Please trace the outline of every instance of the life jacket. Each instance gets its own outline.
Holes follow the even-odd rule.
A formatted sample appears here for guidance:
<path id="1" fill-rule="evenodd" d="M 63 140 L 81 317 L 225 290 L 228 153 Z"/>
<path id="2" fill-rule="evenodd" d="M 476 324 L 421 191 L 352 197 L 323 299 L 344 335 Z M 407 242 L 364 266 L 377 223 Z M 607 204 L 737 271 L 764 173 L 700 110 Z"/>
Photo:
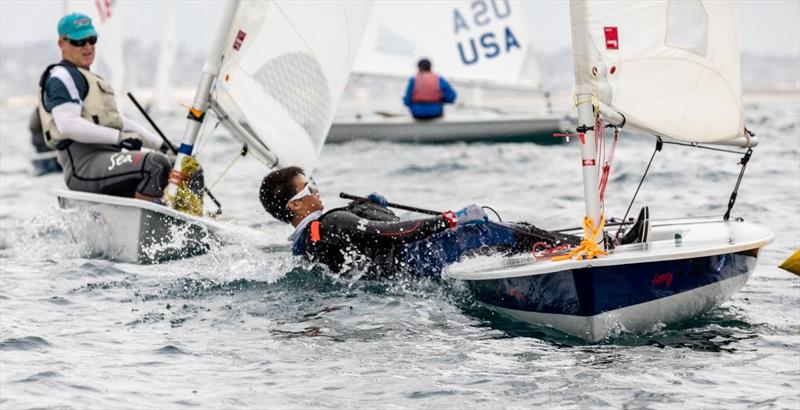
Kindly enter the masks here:
<path id="1" fill-rule="evenodd" d="M 440 85 L 439 76 L 430 72 L 419 72 L 415 78 L 413 91 L 411 97 L 411 102 L 416 103 L 439 103 L 442 101 L 443 95 Z"/>
<path id="2" fill-rule="evenodd" d="M 122 118 L 119 113 L 113 90 L 110 84 L 99 76 L 82 67 L 76 67 L 83 76 L 88 85 L 88 93 L 82 102 L 81 117 L 95 124 L 115 129 L 122 130 L 123 126 Z M 70 145 L 72 141 L 63 137 L 57 128 L 51 113 L 46 111 L 44 104 L 44 96 L 46 83 L 50 77 L 50 70 L 56 66 L 67 66 L 63 62 L 48 66 L 42 75 L 39 84 L 40 90 L 39 94 L 38 109 L 46 144 L 52 149 L 63 149 Z"/>

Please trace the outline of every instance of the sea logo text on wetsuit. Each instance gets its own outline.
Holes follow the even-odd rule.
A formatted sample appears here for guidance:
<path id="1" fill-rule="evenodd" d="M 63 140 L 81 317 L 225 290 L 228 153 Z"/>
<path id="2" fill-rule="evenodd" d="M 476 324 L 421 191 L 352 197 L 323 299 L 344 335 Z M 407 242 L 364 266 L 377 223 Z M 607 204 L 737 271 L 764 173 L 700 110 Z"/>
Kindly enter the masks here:
<path id="1" fill-rule="evenodd" d="M 110 159 L 111 164 L 108 168 L 109 171 L 113 170 L 115 167 L 120 166 L 125 163 L 133 163 L 133 155 L 129 153 L 116 153 L 112 155 L 111 154 Z"/>
<path id="2" fill-rule="evenodd" d="M 512 14 L 512 10 L 508 0 L 476 0 L 468 4 L 468 10 L 453 8 L 452 14 L 453 28 L 456 39 L 456 45 L 461 61 L 464 65 L 473 65 L 482 59 L 493 59 L 504 54 L 510 53 L 516 49 L 521 50 L 521 46 L 508 23 L 509 18 Z"/>

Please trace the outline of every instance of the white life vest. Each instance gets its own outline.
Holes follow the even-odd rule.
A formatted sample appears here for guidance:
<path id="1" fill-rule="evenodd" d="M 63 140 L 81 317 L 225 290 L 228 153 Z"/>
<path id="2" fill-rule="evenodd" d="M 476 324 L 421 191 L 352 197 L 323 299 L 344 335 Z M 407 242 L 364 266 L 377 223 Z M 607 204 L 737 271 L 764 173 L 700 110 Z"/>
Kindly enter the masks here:
<path id="1" fill-rule="evenodd" d="M 123 129 L 123 122 L 118 110 L 113 90 L 110 84 L 99 76 L 82 67 L 76 67 L 88 83 L 88 93 L 82 102 L 81 117 L 95 124 L 119 130 Z M 61 63 L 47 67 L 40 84 L 40 88 L 38 109 L 47 146 L 53 149 L 63 149 L 72 141 L 63 137 L 57 128 L 51 113 L 46 111 L 44 107 L 44 88 L 50 75 L 50 70 Z"/>

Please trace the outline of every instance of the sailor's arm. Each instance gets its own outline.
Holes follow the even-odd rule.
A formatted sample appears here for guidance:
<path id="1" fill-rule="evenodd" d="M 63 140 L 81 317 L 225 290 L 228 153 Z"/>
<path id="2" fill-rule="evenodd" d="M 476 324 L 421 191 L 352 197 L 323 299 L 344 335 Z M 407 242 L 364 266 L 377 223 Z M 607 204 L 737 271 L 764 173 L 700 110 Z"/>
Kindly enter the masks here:
<path id="1" fill-rule="evenodd" d="M 101 144 L 116 145 L 119 143 L 120 131 L 115 129 L 98 125 L 88 121 L 81 116 L 81 104 L 70 102 L 58 105 L 52 109 L 53 120 L 60 134 L 65 138 L 79 142 L 89 144 Z"/>
<path id="2" fill-rule="evenodd" d="M 444 103 L 452 103 L 456 101 L 457 95 L 456 91 L 452 87 L 449 82 L 448 82 L 442 77 L 440 77 L 439 81 L 443 96 L 442 101 Z"/>
<path id="3" fill-rule="evenodd" d="M 320 231 L 322 236 L 331 235 L 340 235 L 361 241 L 396 242 L 403 243 L 416 241 L 446 230 L 450 226 L 445 216 L 436 216 L 425 218 L 401 221 L 379 221 L 367 220 L 349 212 L 333 212 L 321 221 Z"/>
<path id="4" fill-rule="evenodd" d="M 406 90 L 403 98 L 403 102 L 405 106 L 411 106 L 411 99 L 413 91 L 415 81 L 413 77 L 411 78 L 410 78 L 407 84 Z"/>
<path id="5" fill-rule="evenodd" d="M 142 135 L 143 146 L 149 148 L 156 150 L 161 148 L 161 147 L 164 142 L 160 137 L 150 131 L 140 124 L 128 118 L 121 113 L 120 113 L 123 123 L 123 131 L 132 131 Z"/>

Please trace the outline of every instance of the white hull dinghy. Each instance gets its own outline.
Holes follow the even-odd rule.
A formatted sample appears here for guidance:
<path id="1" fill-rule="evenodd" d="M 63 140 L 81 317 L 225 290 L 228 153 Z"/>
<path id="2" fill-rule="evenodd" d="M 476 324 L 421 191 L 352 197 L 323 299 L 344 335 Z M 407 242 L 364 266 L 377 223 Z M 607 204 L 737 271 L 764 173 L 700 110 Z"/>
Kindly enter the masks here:
<path id="1" fill-rule="evenodd" d="M 755 267 L 759 250 L 773 240 L 773 234 L 763 227 L 737 220 L 719 220 L 674 220 L 652 221 L 648 241 L 618 246 L 603 258 L 579 260 L 535 260 L 532 255 L 483 262 L 474 259 L 451 267 L 446 273 L 447 277 L 464 281 L 477 299 L 502 313 L 523 321 L 549 326 L 580 338 L 596 341 L 618 334 L 622 331 L 637 332 L 651 330 L 658 325 L 678 322 L 696 316 L 724 302 L 743 287 Z"/>
<path id="2" fill-rule="evenodd" d="M 551 326 L 566 333 L 596 342 L 624 331 L 641 332 L 690 318 L 720 304 L 742 288 L 754 270 L 759 251 L 774 239 L 771 230 L 730 216 L 743 175 L 757 141 L 744 125 L 741 102 L 740 67 L 732 4 L 720 1 L 653 1 L 645 2 L 572 0 L 570 4 L 578 117 L 577 130 L 580 143 L 585 211 L 582 244 L 561 256 L 555 249 L 524 257 L 464 261 L 447 269 L 444 277 L 464 281 L 477 300 L 502 313 L 527 322 Z M 724 216 L 717 219 L 652 221 L 645 206 L 634 225 L 624 221 L 616 236 L 604 231 L 604 196 L 620 128 L 627 127 L 658 138 L 649 164 L 666 143 L 740 154 L 741 169 Z M 606 128 L 613 128 L 612 154 L 606 156 Z M 706 144 L 744 147 L 746 151 L 724 149 Z"/>
<path id="3" fill-rule="evenodd" d="M 96 239 L 94 251 L 111 260 L 124 263 L 149 264 L 190 257 L 206 253 L 214 243 L 223 243 L 212 226 L 220 223 L 208 219 L 189 215 L 155 203 L 131 198 L 65 190 L 54 190 L 53 194 L 57 197 L 61 209 L 88 209 L 95 221 L 102 226 L 104 237 Z"/>
<path id="4" fill-rule="evenodd" d="M 470 0 L 417 2 L 410 6 L 409 2 L 400 0 L 384 0 L 376 2 L 353 67 L 348 102 L 357 103 L 358 109 L 354 113 L 337 116 L 328 138 L 330 143 L 358 140 L 417 143 L 488 142 L 533 142 L 545 145 L 565 143 L 564 139 L 551 135 L 564 131 L 563 115 L 553 114 L 548 93 L 542 87 L 541 76 L 534 50 L 536 46 L 525 19 L 523 1 L 513 0 L 497 0 L 480 4 Z M 416 71 L 416 62 L 422 57 L 431 58 L 434 70 L 452 84 L 458 95 L 456 107 L 448 107 L 444 117 L 434 120 L 414 120 L 405 108 L 399 105 L 407 86 L 409 77 Z M 509 97 L 525 95 L 524 104 L 532 104 L 523 111 L 507 113 L 494 106 Z M 376 111 L 377 105 L 390 112 Z"/>
<path id="5" fill-rule="evenodd" d="M 552 136 L 569 128 L 569 122 L 557 115 L 532 117 L 514 116 L 470 119 L 446 118 L 431 120 L 415 120 L 409 116 L 380 119 L 362 119 L 345 122 L 337 122 L 332 125 L 328 138 L 329 144 L 357 140 L 382 141 L 405 143 L 422 143 L 485 142 L 532 142 L 542 145 L 561 144 L 565 140 Z"/>
<path id="6" fill-rule="evenodd" d="M 104 253 L 112 260 L 134 263 L 154 263 L 206 253 L 215 241 L 221 243 L 225 240 L 223 234 L 258 235 L 254 230 L 208 218 L 188 215 L 171 209 L 178 190 L 176 182 L 181 179 L 183 159 L 194 154 L 194 147 L 206 117 L 213 116 L 247 147 L 242 150 L 266 164 L 264 171 L 276 167 L 301 166 L 310 175 L 315 167 L 349 74 L 372 4 L 368 2 L 319 1 L 314 3 L 278 0 L 254 2 L 233 0 L 226 2 L 217 33 L 207 55 L 172 172 L 163 199 L 165 206 L 134 199 L 63 190 L 54 192 L 62 209 L 87 208 L 105 225 L 107 234 Z M 324 25 L 325 36 L 317 35 Z"/>

